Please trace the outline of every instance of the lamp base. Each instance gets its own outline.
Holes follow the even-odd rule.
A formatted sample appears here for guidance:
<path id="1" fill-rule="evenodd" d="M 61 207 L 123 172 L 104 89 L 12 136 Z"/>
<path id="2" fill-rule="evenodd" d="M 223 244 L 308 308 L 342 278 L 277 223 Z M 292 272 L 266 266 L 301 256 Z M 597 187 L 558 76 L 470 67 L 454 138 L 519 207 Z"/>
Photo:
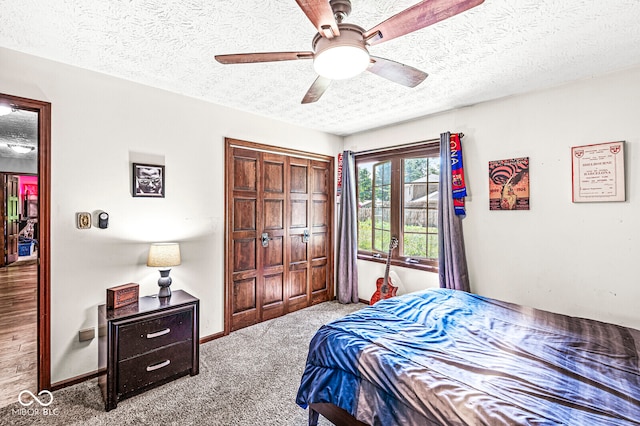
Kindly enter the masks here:
<path id="1" fill-rule="evenodd" d="M 162 298 L 171 296 L 171 292 L 170 287 L 172 280 L 169 275 L 170 269 L 165 270 L 159 270 L 161 276 L 158 281 L 158 286 L 159 284 L 160 290 L 157 296 Z"/>

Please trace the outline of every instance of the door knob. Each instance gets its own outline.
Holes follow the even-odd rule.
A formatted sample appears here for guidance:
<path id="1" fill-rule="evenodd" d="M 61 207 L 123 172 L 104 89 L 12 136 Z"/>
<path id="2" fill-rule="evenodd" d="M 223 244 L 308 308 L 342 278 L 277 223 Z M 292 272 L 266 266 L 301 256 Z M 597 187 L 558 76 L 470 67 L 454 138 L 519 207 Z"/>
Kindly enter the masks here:
<path id="1" fill-rule="evenodd" d="M 303 232 L 302 242 L 304 243 L 308 243 L 310 238 L 310 234 L 308 229 L 305 229 Z"/>
<path id="2" fill-rule="evenodd" d="M 268 233 L 262 233 L 261 238 L 262 246 L 264 247 L 268 247 L 270 238 L 269 237 Z"/>

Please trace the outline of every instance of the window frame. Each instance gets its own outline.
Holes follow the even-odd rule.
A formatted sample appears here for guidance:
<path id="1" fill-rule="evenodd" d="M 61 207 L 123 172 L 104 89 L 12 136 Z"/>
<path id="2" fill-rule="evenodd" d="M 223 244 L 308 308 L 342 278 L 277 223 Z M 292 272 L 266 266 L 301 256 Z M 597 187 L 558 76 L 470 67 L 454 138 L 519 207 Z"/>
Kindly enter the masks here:
<path id="1" fill-rule="evenodd" d="M 415 143 L 408 147 L 393 148 L 355 155 L 355 165 L 356 175 L 358 175 L 358 165 L 362 163 L 391 161 L 390 220 L 390 236 L 397 236 L 399 243 L 398 249 L 393 251 L 390 263 L 392 265 L 432 272 L 438 272 L 439 259 L 425 258 L 415 258 L 398 254 L 404 252 L 404 177 L 402 167 L 402 161 L 406 159 L 426 157 L 440 157 L 439 140 Z M 358 248 L 358 259 L 382 263 L 386 263 L 388 251 L 384 253 L 373 250 L 367 251 Z M 359 178 L 356 177 L 356 194 L 359 194 Z"/>

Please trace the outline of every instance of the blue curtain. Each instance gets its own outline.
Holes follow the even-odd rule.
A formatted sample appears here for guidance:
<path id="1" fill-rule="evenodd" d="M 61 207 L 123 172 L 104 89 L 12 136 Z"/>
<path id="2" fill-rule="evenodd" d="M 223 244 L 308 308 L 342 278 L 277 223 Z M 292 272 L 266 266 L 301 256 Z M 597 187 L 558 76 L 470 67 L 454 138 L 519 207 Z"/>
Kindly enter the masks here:
<path id="1" fill-rule="evenodd" d="M 339 303 L 359 303 L 358 293 L 357 246 L 358 242 L 357 237 L 358 222 L 357 217 L 357 205 L 354 154 L 350 151 L 344 151 L 343 155 L 342 178 L 342 191 L 338 219 L 337 264 L 337 295 Z"/>
<path id="2" fill-rule="evenodd" d="M 439 247 L 439 275 L 440 287 L 470 292 L 468 272 L 465 251 L 462 224 L 462 217 L 455 214 L 452 192 L 452 181 L 450 137 L 450 132 L 440 134 L 440 167 L 438 225 Z"/>

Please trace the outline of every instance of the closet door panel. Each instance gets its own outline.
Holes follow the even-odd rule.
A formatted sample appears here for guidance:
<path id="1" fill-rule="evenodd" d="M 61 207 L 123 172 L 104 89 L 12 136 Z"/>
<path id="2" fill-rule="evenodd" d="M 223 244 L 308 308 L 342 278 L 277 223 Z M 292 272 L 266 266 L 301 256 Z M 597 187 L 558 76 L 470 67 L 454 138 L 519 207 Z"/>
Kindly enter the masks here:
<path id="1" fill-rule="evenodd" d="M 262 257 L 262 265 L 261 272 L 263 276 L 262 287 L 259 298 L 262 314 L 260 321 L 280 316 L 286 313 L 284 284 L 286 279 L 284 270 L 285 260 L 286 232 L 285 223 L 287 207 L 286 202 L 286 189 L 287 183 L 286 178 L 287 156 L 268 153 L 261 153 L 262 165 L 262 181 L 260 195 L 262 202 L 262 227 L 260 234 Z"/>
<path id="2" fill-rule="evenodd" d="M 227 260 L 227 284 L 230 288 L 227 308 L 230 312 L 231 320 L 230 330 L 235 330 L 256 323 L 261 316 L 260 307 L 258 303 L 261 282 L 258 232 L 259 222 L 259 187 L 260 164 L 258 152 L 249 150 L 235 149 L 228 153 L 227 159 L 228 205 L 231 211 L 227 213 L 231 221 L 228 230 L 231 258 Z"/>
<path id="3" fill-rule="evenodd" d="M 311 222 L 310 233 L 311 237 L 310 241 L 311 247 L 309 259 L 311 271 L 309 289 L 311 305 L 332 299 L 333 270 L 332 243 L 330 236 L 331 229 L 330 225 L 333 199 L 330 182 L 334 182 L 330 162 L 312 161 L 310 165 L 310 169 L 312 193 L 310 195 L 310 210 Z"/>

